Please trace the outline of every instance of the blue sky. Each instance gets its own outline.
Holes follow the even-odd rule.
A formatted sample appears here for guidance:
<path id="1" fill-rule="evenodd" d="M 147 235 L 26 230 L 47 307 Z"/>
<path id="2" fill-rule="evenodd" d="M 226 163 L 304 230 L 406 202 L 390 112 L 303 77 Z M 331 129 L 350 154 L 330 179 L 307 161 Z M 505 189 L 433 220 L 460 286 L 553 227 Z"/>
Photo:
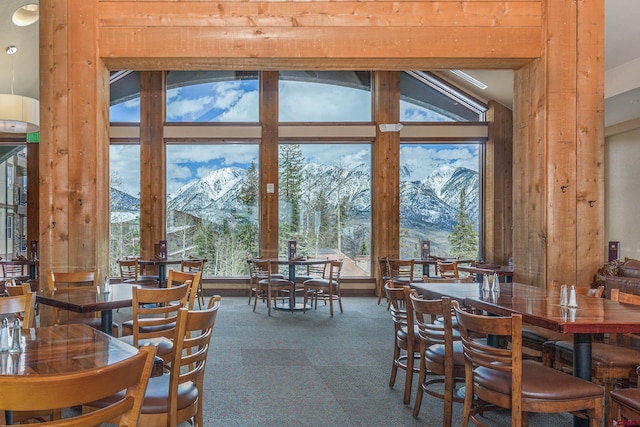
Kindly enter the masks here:
<path id="1" fill-rule="evenodd" d="M 167 92 L 167 121 L 226 122 L 258 122 L 258 94 L 256 81 L 239 80 L 219 83 L 210 83 L 174 89 Z M 282 121 L 370 121 L 371 113 L 370 92 L 338 86 L 312 83 L 281 81 L 280 117 Z M 210 146 L 198 145 L 167 145 L 167 168 L 172 176 L 167 185 L 169 194 L 190 181 L 205 176 L 214 168 L 231 166 L 246 167 L 254 160 L 257 164 L 258 148 L 257 144 L 219 144 Z M 401 162 L 415 172 L 410 179 L 419 180 L 440 164 L 446 164 L 478 170 L 478 145 L 422 145 L 406 144 L 401 147 Z M 119 178 L 117 187 L 136 196 L 139 191 L 139 146 L 111 145 L 111 171 Z M 331 165 L 339 162 L 343 164 L 357 164 L 371 161 L 368 148 L 358 144 L 332 145 L 329 150 L 326 145 L 312 144 L 303 147 L 303 154 L 308 161 Z M 110 108 L 111 120 L 115 122 L 139 122 L 139 98 Z M 428 110 L 402 102 L 401 109 L 404 121 L 443 121 L 442 117 Z"/>

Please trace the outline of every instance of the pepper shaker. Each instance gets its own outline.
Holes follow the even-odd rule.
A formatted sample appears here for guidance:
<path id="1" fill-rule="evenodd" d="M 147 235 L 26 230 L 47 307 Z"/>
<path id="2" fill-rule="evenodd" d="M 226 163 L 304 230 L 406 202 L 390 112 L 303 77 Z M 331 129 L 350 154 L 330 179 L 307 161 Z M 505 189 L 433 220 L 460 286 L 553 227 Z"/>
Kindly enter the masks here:
<path id="1" fill-rule="evenodd" d="M 5 352 L 9 350 L 9 335 L 8 320 L 9 319 L 5 318 L 2 320 L 2 324 L 0 328 L 0 352 Z"/>
<path id="2" fill-rule="evenodd" d="M 9 350 L 10 353 L 18 353 L 22 351 L 21 344 L 21 330 L 18 318 L 13 322 L 12 333 L 12 344 Z"/>
<path id="3" fill-rule="evenodd" d="M 572 285 L 571 288 L 569 296 L 568 307 L 571 308 L 576 308 L 578 307 L 576 294 L 575 285 Z"/>

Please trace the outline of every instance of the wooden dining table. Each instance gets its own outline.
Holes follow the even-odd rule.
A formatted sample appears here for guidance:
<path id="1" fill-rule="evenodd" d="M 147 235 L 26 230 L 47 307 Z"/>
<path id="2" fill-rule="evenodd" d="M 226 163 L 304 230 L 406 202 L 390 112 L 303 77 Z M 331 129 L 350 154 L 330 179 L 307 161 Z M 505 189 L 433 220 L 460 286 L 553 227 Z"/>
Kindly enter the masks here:
<path id="1" fill-rule="evenodd" d="M 42 304 L 78 313 L 90 313 L 101 312 L 101 330 L 107 334 L 112 335 L 113 314 L 112 309 L 124 308 L 132 306 L 132 288 L 135 284 L 122 283 L 110 285 L 110 292 L 106 293 L 101 289 L 92 286 L 88 286 L 71 290 L 61 288 L 53 291 L 43 290 L 37 292 L 36 297 L 36 302 Z"/>
<path id="2" fill-rule="evenodd" d="M 492 315 L 507 316 L 514 314 L 522 314 L 523 322 L 561 333 L 572 334 L 574 346 L 573 375 L 591 381 L 592 369 L 592 340 L 594 334 L 605 333 L 640 333 L 640 307 L 634 305 L 624 304 L 604 298 L 596 298 L 577 294 L 577 308 L 560 307 L 560 294 L 556 289 L 547 291 L 541 288 L 518 283 L 500 283 L 500 292 L 483 292 L 480 284 L 412 283 L 412 286 L 429 298 L 437 298 L 447 296 L 477 310 L 482 310 Z M 589 421 L 574 416 L 574 426 L 587 426 Z M 470 288 L 464 288 L 459 285 L 466 285 Z"/>
<path id="3" fill-rule="evenodd" d="M 281 265 L 288 265 L 288 278 L 292 283 L 296 284 L 296 266 L 304 266 L 318 264 L 329 264 L 336 259 L 314 258 L 295 258 L 291 259 L 285 258 L 273 258 L 264 260 Z M 295 303 L 295 291 L 292 297 L 294 306 L 294 310 L 304 310 L 303 303 Z M 290 306 L 288 302 L 283 302 L 275 307 L 278 309 L 290 310 Z M 310 306 L 306 307 L 310 309 Z"/>
<path id="4" fill-rule="evenodd" d="M 182 259 L 165 258 L 167 259 L 153 258 L 148 259 L 139 259 L 138 262 L 140 265 L 147 266 L 157 266 L 158 272 L 158 287 L 165 287 L 166 279 L 166 269 L 168 265 L 176 265 L 181 264 Z"/>
<path id="5" fill-rule="evenodd" d="M 0 352 L 0 375 L 20 375 L 29 376 L 62 375 L 80 371 L 100 368 L 115 364 L 137 354 L 138 349 L 124 342 L 84 324 L 69 324 L 35 328 L 23 332 L 22 339 L 23 350 L 19 353 Z M 9 411 L 5 411 L 6 423 L 11 424 L 13 414 Z M 0 402 L 0 409 L 2 409 L 2 402 Z"/>
<path id="6" fill-rule="evenodd" d="M 457 270 L 464 272 L 475 274 L 477 281 L 481 283 L 484 275 L 490 275 L 497 274 L 501 280 L 507 282 L 512 280 L 513 274 L 513 267 L 497 265 L 487 265 L 489 264 L 477 265 L 472 264 L 470 265 L 459 265 Z"/>

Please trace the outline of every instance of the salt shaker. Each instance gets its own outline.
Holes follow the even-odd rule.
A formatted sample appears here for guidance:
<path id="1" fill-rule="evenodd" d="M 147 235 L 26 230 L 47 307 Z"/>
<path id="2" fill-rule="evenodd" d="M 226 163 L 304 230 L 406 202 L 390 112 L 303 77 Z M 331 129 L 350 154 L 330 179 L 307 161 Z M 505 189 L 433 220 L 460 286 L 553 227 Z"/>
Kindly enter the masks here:
<path id="1" fill-rule="evenodd" d="M 109 277 L 107 274 L 104 279 L 103 292 L 105 294 L 111 293 L 110 292 L 110 284 Z"/>
<path id="2" fill-rule="evenodd" d="M 489 283 L 488 276 L 489 275 L 485 274 L 483 276 L 483 285 L 482 290 L 485 291 L 490 291 L 490 287 Z"/>
<path id="3" fill-rule="evenodd" d="M 499 292 L 500 288 L 500 283 L 498 274 L 494 272 L 493 276 L 492 285 L 492 290 L 495 292 Z"/>
<path id="4" fill-rule="evenodd" d="M 10 353 L 18 353 L 22 351 L 21 344 L 21 330 L 18 318 L 13 322 L 12 333 L 12 344 L 9 350 Z"/>
<path id="5" fill-rule="evenodd" d="M 563 284 L 561 288 L 560 306 L 565 307 L 568 305 L 568 289 L 566 284 Z"/>
<path id="6" fill-rule="evenodd" d="M 1 325 L 0 330 L 0 352 L 5 352 L 9 350 L 9 336 L 8 319 L 4 318 Z"/>
<path id="7" fill-rule="evenodd" d="M 575 285 L 572 285 L 571 288 L 569 296 L 568 307 L 572 308 L 576 308 L 578 307 L 576 294 Z"/>

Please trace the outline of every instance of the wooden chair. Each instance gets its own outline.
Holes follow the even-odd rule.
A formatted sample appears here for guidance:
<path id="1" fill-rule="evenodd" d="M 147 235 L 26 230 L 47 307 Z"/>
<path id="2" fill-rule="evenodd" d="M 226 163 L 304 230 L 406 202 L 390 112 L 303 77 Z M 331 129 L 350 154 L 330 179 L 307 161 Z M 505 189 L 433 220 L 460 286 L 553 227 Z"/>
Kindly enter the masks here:
<path id="1" fill-rule="evenodd" d="M 637 379 L 635 388 L 613 389 L 610 396 L 611 402 L 611 417 L 613 420 L 618 422 L 618 425 L 624 425 L 624 421 L 636 421 L 640 420 L 640 388 L 637 387 L 640 383 L 640 366 L 636 370 Z"/>
<path id="2" fill-rule="evenodd" d="M 186 421 L 193 420 L 192 425 L 196 427 L 203 427 L 203 391 L 204 375 L 211 336 L 220 304 L 220 296 L 214 296 L 210 300 L 207 308 L 202 310 L 188 310 L 182 307 L 178 313 L 176 323 L 176 334 L 171 362 L 172 369 L 160 376 L 150 378 L 142 404 L 138 426 L 143 427 L 151 427 L 164 426 L 173 427 Z M 88 404 L 88 408 L 102 408 L 121 396 L 122 393 Z"/>
<path id="3" fill-rule="evenodd" d="M 456 261 L 446 262 L 448 261 L 437 261 L 437 269 L 439 273 L 441 278 L 459 278 L 458 266 Z"/>
<path id="4" fill-rule="evenodd" d="M 194 273 L 182 272 L 170 269 L 167 278 L 167 287 L 174 287 L 184 285 L 187 287 L 187 294 L 186 305 L 182 305 L 189 309 L 193 309 L 195 304 L 196 294 L 195 289 L 198 285 L 200 281 L 202 273 L 200 272 Z M 128 336 L 132 335 L 134 328 L 134 319 L 122 322 L 122 336 Z M 149 288 L 153 290 L 158 288 Z"/>
<path id="5" fill-rule="evenodd" d="M 380 304 L 382 296 L 385 294 L 384 290 L 384 286 L 390 278 L 388 259 L 388 257 L 377 257 L 376 261 L 378 268 L 378 276 L 376 282 L 378 297 L 378 305 Z"/>
<path id="6" fill-rule="evenodd" d="M 177 271 L 170 268 L 167 278 L 167 287 L 178 286 L 185 284 L 191 285 L 188 288 L 188 297 L 186 306 L 189 310 L 193 310 L 195 307 L 195 301 L 200 296 L 197 291 L 201 284 L 202 271 L 187 272 L 185 271 Z"/>
<path id="7" fill-rule="evenodd" d="M 260 261 L 262 258 L 248 258 L 247 263 L 249 270 L 250 284 L 248 305 L 250 305 L 253 297 L 263 296 L 259 287 L 258 282 L 268 276 L 266 271 L 259 270 L 256 268 L 255 261 Z M 284 279 L 284 275 L 277 273 L 271 272 L 271 278 Z"/>
<path id="8" fill-rule="evenodd" d="M 181 272 L 196 273 L 200 272 L 200 276 L 202 276 L 204 269 L 205 260 L 197 258 L 190 258 L 181 260 Z M 198 301 L 198 305 L 200 309 L 201 309 L 205 302 L 204 297 L 202 286 L 202 282 L 201 278 L 197 281 L 196 292 L 196 297 Z"/>
<path id="9" fill-rule="evenodd" d="M 22 319 L 21 327 L 25 330 L 35 326 L 35 315 L 34 311 L 35 295 L 36 294 L 29 292 L 19 295 L 0 298 L 0 314 L 5 315 L 10 314 Z"/>
<path id="10" fill-rule="evenodd" d="M 268 316 L 271 316 L 271 300 L 276 301 L 276 293 L 285 292 L 289 299 L 290 307 L 292 314 L 294 310 L 293 298 L 295 290 L 295 285 L 287 279 L 279 278 L 272 274 L 272 263 L 267 260 L 254 260 L 256 271 L 265 276 L 257 282 L 257 292 L 263 296 L 266 300 L 268 311 Z M 255 312 L 258 297 L 254 298 L 254 304 L 253 311 Z"/>
<path id="11" fill-rule="evenodd" d="M 630 380 L 636 376 L 636 370 L 640 356 L 640 350 L 632 348 L 627 345 L 634 334 L 613 334 L 608 337 L 608 342 L 600 341 L 592 343 L 592 373 L 593 381 L 604 387 L 605 396 L 604 407 L 605 420 L 609 425 L 612 419 L 611 406 L 611 392 L 618 385 L 628 388 Z M 562 340 L 549 341 L 544 344 L 543 360 L 546 365 L 565 372 L 571 372 L 573 368 L 573 340 L 566 337 Z M 640 305 L 640 296 L 620 292 L 612 289 L 611 299 L 628 304 Z"/>
<path id="12" fill-rule="evenodd" d="M 25 313 L 24 310 L 13 314 L 22 322 L 23 329 L 26 329 L 36 327 L 35 302 L 35 294 L 32 293 L 30 285 L 31 284 L 25 283 L 15 285 L 7 283 L 5 285 L 5 289 L 9 297 L 15 297 L 30 294 L 31 296 L 30 300 L 28 303 L 30 307 L 27 311 L 30 313 Z"/>
<path id="13" fill-rule="evenodd" d="M 121 340 L 136 347 L 151 344 L 157 347 L 157 356 L 163 359 L 166 364 L 170 362 L 174 344 L 173 340 L 175 336 L 177 315 L 179 310 L 187 306 L 188 290 L 188 284 L 180 286 L 164 288 L 149 288 L 137 286 L 132 289 L 133 297 L 133 316 L 131 328 L 133 334 L 120 337 Z"/>
<path id="14" fill-rule="evenodd" d="M 48 411 L 77 406 L 122 391 L 121 399 L 115 400 L 100 410 L 63 419 L 27 425 L 34 426 L 62 427 L 66 426 L 91 427 L 107 423 L 123 426 L 136 426 L 141 405 L 153 363 L 155 347 L 149 346 L 140 349 L 139 354 L 104 368 L 83 370 L 71 374 L 38 376 L 39 375 L 0 375 L 0 401 L 4 410 L 11 411 Z M 0 414 L 4 424 L 4 414 L 0 410 Z"/>
<path id="15" fill-rule="evenodd" d="M 407 304 L 407 299 L 405 295 L 405 287 L 395 287 L 388 283 L 384 287 L 385 292 L 390 303 L 390 311 L 394 326 L 394 347 L 392 368 L 389 383 L 389 387 L 394 387 L 398 369 L 405 370 L 405 384 L 403 400 L 403 404 L 409 404 L 411 393 L 413 374 L 419 372 L 419 365 L 414 362 L 420 358 L 419 350 L 420 342 L 420 337 L 415 327 L 412 304 Z M 407 285 L 406 288 L 410 290 Z"/>
<path id="16" fill-rule="evenodd" d="M 343 313 L 343 309 L 341 296 L 340 277 L 343 261 L 332 261 L 329 265 L 329 274 L 327 278 L 322 277 L 318 278 L 310 279 L 304 282 L 303 286 L 304 294 L 304 304 L 303 313 L 306 313 L 308 297 L 311 296 L 313 302 L 315 302 L 315 307 L 316 311 L 318 299 L 324 300 L 326 306 L 326 301 L 329 300 L 330 312 L 331 318 L 334 312 L 333 307 L 333 302 L 338 301 L 340 312 Z"/>
<path id="17" fill-rule="evenodd" d="M 405 285 L 409 285 L 413 281 L 414 269 L 414 260 L 412 259 L 407 260 L 397 259 L 387 259 L 388 267 L 388 272 L 390 277 L 389 281 L 395 286 L 401 287 Z"/>
<path id="18" fill-rule="evenodd" d="M 464 356 L 459 338 L 459 332 L 455 334 L 456 340 L 454 344 L 454 332 L 451 311 L 451 304 L 450 299 L 446 297 L 436 300 L 426 300 L 418 296 L 417 292 L 405 288 L 405 292 L 409 297 L 409 302 L 412 306 L 416 319 L 416 327 L 420 340 L 419 351 L 420 355 L 419 378 L 413 413 L 414 418 L 419 415 L 424 392 L 430 395 L 443 400 L 443 426 L 451 426 L 453 401 L 464 401 L 454 396 L 454 389 L 456 382 L 463 382 L 465 374 Z M 444 391 L 440 391 L 431 385 L 444 383 Z M 438 323 L 436 319 L 443 319 Z"/>
<path id="19" fill-rule="evenodd" d="M 2 263 L 3 277 L 6 278 L 11 278 L 22 281 L 26 281 L 30 278 L 28 274 L 25 274 L 24 269 L 24 264 L 14 264 Z"/>
<path id="20" fill-rule="evenodd" d="M 89 271 L 67 272 L 55 272 L 51 271 L 47 272 L 47 286 L 49 291 L 64 292 L 88 291 L 87 286 L 93 291 L 101 284 L 99 279 L 97 270 Z M 93 313 L 85 317 L 75 313 L 72 314 L 67 311 L 65 312 L 72 315 L 67 318 L 61 320 L 59 311 L 56 307 L 52 307 L 53 319 L 53 324 L 84 323 L 96 329 L 101 330 L 101 321 L 99 312 Z M 112 326 L 113 336 L 119 336 L 119 325 L 114 321 Z"/>
<path id="21" fill-rule="evenodd" d="M 528 426 L 527 417 L 528 412 L 551 413 L 585 411 L 589 418 L 591 427 L 601 427 L 603 414 L 602 401 L 603 392 L 601 387 L 590 382 L 522 358 L 522 316 L 515 314 L 511 316 L 485 316 L 468 313 L 462 310 L 456 300 L 451 303 L 455 311 L 465 356 L 465 398 L 462 425 L 466 426 L 471 418 L 476 425 L 483 425 L 478 417 L 482 412 L 497 408 L 511 409 L 512 426 Z M 490 346 L 484 337 L 489 335 L 503 337 L 512 343 L 506 348 Z"/>
<path id="22" fill-rule="evenodd" d="M 134 283 L 143 286 L 158 286 L 158 281 L 156 276 L 146 276 L 142 274 L 142 266 L 137 258 L 118 260 L 121 283 Z"/>

